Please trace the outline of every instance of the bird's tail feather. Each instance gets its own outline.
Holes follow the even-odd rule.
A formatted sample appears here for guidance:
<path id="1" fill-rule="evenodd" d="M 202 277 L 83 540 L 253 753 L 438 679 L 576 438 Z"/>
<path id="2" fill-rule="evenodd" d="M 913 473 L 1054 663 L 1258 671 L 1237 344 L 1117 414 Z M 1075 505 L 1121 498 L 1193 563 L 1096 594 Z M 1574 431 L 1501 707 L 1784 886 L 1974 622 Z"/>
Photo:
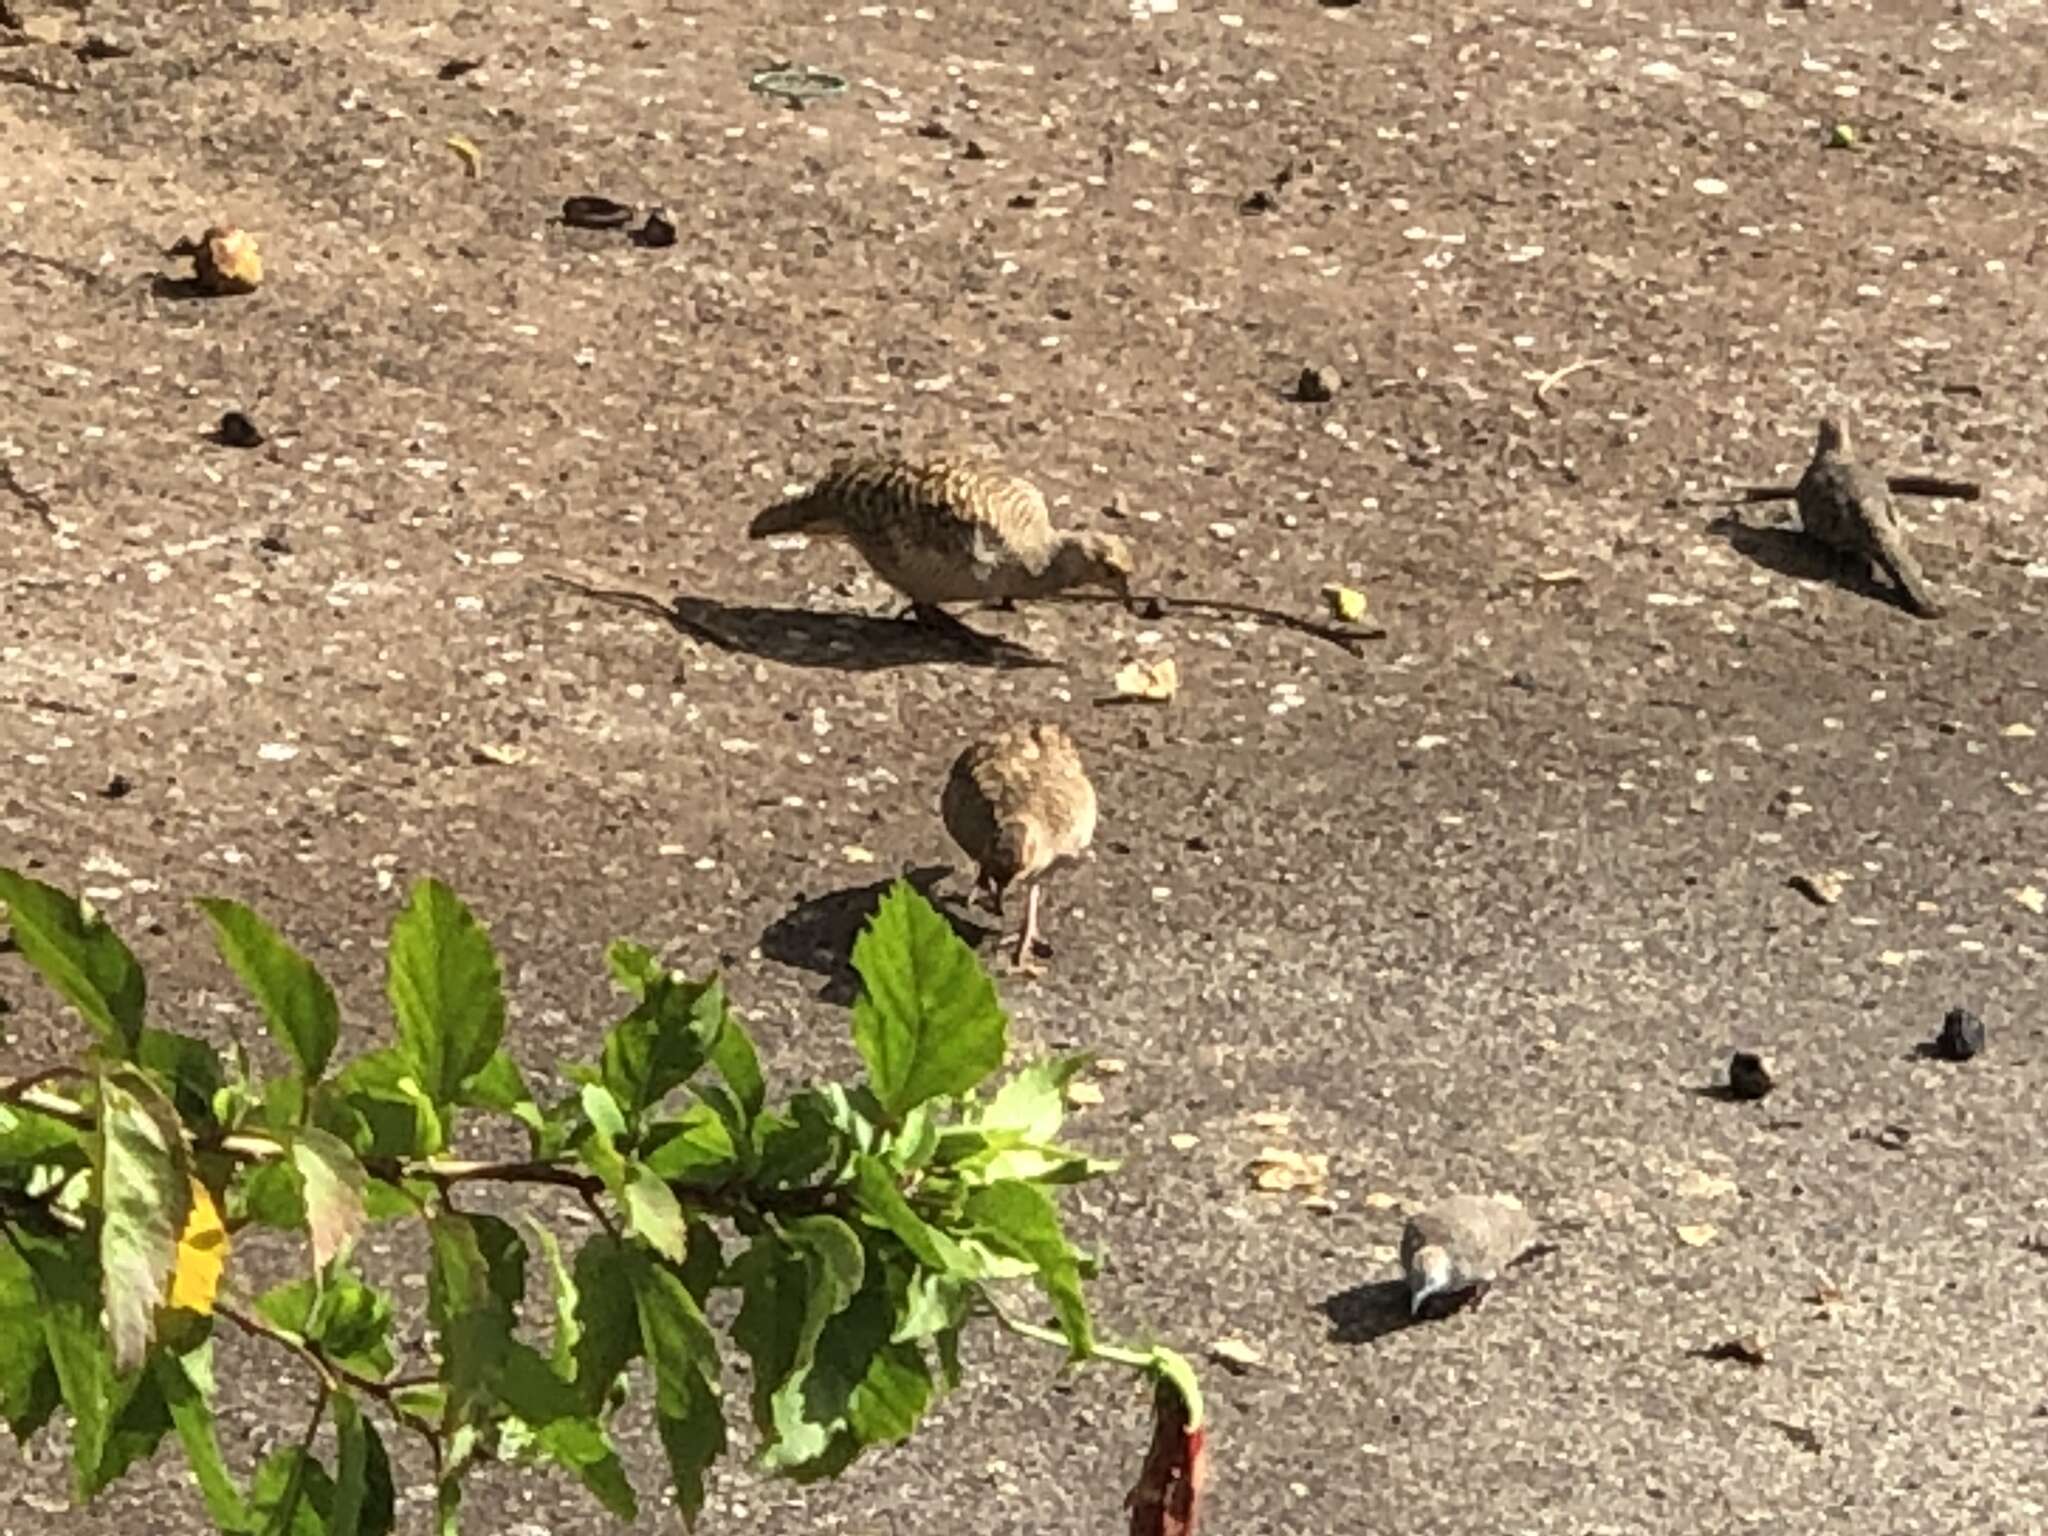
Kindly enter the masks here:
<path id="1" fill-rule="evenodd" d="M 788 499 L 765 508 L 754 517 L 748 528 L 748 537 L 758 539 L 787 534 L 830 531 L 831 516 L 815 497 L 806 495 Z"/>

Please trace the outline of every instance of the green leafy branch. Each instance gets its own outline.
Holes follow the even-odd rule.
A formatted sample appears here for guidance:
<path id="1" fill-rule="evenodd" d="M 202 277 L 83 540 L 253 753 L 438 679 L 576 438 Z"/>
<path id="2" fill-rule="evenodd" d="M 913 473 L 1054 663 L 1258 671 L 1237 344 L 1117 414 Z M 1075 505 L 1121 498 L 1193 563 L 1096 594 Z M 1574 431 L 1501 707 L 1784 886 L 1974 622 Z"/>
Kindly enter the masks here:
<path id="1" fill-rule="evenodd" d="M 1190 1530 L 1202 1463 L 1200 1393 L 1187 1363 L 1169 1350 L 1121 1348 L 1098 1339 L 1083 1289 L 1095 1266 L 1064 1234 L 1061 1191 L 1114 1168 L 1059 1140 L 1076 1056 L 1033 1064 L 989 1087 L 1008 1055 L 1006 1016 L 979 961 L 921 897 L 899 882 L 856 942 L 852 1037 L 866 1069 L 860 1081 L 804 1087 L 772 1106 L 756 1049 L 716 975 L 691 979 L 630 941 L 609 946 L 607 965 L 631 1004 L 591 1059 L 560 1068 L 568 1092 L 543 1106 L 507 1048 L 500 965 L 485 930 L 446 885 L 423 880 L 392 925 L 387 959 L 392 1038 L 340 1061 L 341 1005 L 320 972 L 264 920 L 236 901 L 201 901 L 221 955 L 253 999 L 286 1069 L 259 1073 L 247 1052 L 148 1024 L 145 976 L 128 947 L 87 904 L 46 883 L 0 868 L 0 892 L 18 951 L 92 1028 L 91 1050 L 0 1083 L 0 1417 L 24 1445 L 62 1409 L 71 1426 L 74 1496 L 87 1502 L 175 1433 L 222 1531 L 381 1533 L 393 1528 L 395 1497 L 379 1420 L 419 1437 L 433 1454 L 439 1530 L 456 1529 L 465 1471 L 494 1458 L 555 1465 L 622 1519 L 639 1508 L 613 1434 L 617 1412 L 637 1392 L 645 1397 L 685 1521 L 702 1511 L 708 1470 L 728 1451 L 722 1345 L 706 1311 L 715 1292 L 737 1294 L 729 1340 L 748 1358 L 757 1465 L 800 1481 L 836 1476 L 866 1449 L 901 1442 L 961 1376 L 962 1335 L 983 1317 L 1064 1355 L 1136 1369 L 1156 1386 L 1155 1446 L 1131 1502 L 1133 1530 Z M 230 1471 L 214 1436 L 213 1324 L 220 1319 L 289 1353 L 313 1378 L 314 1404 L 299 1442 L 264 1459 L 245 1483 Z M 370 1223 L 409 1222 L 419 1230 L 431 1344 L 420 1361 L 401 1361 L 392 1299 L 357 1268 L 355 1242 Z M 571 1255 L 542 1221 L 521 1228 L 475 1204 L 495 1188 L 553 1192 L 581 1206 L 595 1226 Z M 233 1252 L 263 1229 L 304 1239 L 303 1272 L 250 1298 L 235 1294 Z M 1035 1291 L 1045 1322 L 1018 1315 L 1006 1291 Z M 538 1262 L 551 1306 L 528 1309 L 528 1271 Z"/>

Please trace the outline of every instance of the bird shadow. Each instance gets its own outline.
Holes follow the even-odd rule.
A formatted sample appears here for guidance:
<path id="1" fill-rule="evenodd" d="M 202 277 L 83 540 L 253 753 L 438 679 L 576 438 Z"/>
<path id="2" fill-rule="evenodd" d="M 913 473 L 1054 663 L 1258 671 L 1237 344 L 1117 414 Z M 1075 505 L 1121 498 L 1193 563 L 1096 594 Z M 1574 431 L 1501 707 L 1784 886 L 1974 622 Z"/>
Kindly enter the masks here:
<path id="1" fill-rule="evenodd" d="M 1370 1345 L 1381 1338 L 1421 1324 L 1425 1319 L 1411 1314 L 1408 1285 L 1400 1279 L 1362 1283 L 1332 1295 L 1317 1305 L 1331 1325 L 1330 1342 L 1353 1346 Z"/>
<path id="2" fill-rule="evenodd" d="M 1830 549 L 1797 529 L 1751 525 L 1730 512 L 1712 521 L 1705 531 L 1719 536 L 1740 554 L 1767 570 L 1793 579 L 1822 581 L 1856 595 L 1907 610 L 1900 595 L 1872 577 L 1865 563 Z"/>
<path id="3" fill-rule="evenodd" d="M 898 877 L 891 877 L 806 898 L 800 894 L 795 905 L 763 931 L 757 943 L 765 958 L 825 977 L 819 1000 L 841 1006 L 850 1005 L 858 992 L 858 978 L 850 960 L 854 942 Z M 951 872 L 946 865 L 929 865 L 906 871 L 901 877 L 927 898 L 964 942 L 975 948 L 999 930 L 975 922 L 932 896 L 934 887 Z"/>
<path id="4" fill-rule="evenodd" d="M 862 672 L 947 663 L 988 668 L 1044 668 L 1053 664 L 1026 648 L 947 617 L 925 622 L 842 613 L 728 603 L 712 598 L 677 593 L 668 603 L 633 589 L 599 587 L 550 572 L 544 579 L 593 600 L 639 611 L 660 619 L 681 634 L 729 653 L 749 655 L 788 666 Z"/>

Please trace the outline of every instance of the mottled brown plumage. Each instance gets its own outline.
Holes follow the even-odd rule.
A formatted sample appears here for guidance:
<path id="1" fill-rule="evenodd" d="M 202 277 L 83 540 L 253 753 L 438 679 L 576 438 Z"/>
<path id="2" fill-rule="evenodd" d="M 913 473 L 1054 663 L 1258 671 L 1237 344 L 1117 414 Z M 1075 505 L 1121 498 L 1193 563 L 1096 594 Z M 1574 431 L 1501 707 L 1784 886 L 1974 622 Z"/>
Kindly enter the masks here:
<path id="1" fill-rule="evenodd" d="M 959 460 L 909 461 L 880 459 L 839 462 L 808 492 L 762 510 L 748 528 L 752 539 L 794 533 L 849 541 L 880 578 L 905 596 L 919 615 L 932 618 L 941 604 L 956 602 L 1010 602 L 1088 586 L 1106 586 L 1129 602 L 1132 559 L 1124 540 L 1111 533 L 1061 531 L 1053 526 L 1043 494 L 1027 479 Z"/>
<path id="2" fill-rule="evenodd" d="M 977 866 L 977 887 L 1000 917 L 1005 893 L 1020 882 L 1029 886 L 1027 910 L 1015 957 L 1018 966 L 1028 966 L 1037 936 L 1041 878 L 1057 861 L 1079 857 L 1091 844 L 1097 818 L 1097 799 L 1072 738 L 1058 724 L 1022 724 L 994 731 L 969 745 L 954 762 L 940 801 L 946 830 Z"/>
<path id="3" fill-rule="evenodd" d="M 1881 567 L 1891 578 L 1908 610 L 1923 618 L 1937 618 L 1942 611 L 1906 543 L 1885 475 L 1855 460 L 1847 427 L 1839 417 L 1829 415 L 1820 422 L 1814 457 L 1795 488 L 1802 529 L 1812 538 L 1845 556 Z"/>
<path id="4" fill-rule="evenodd" d="M 1533 1219 L 1518 1205 L 1494 1196 L 1452 1195 L 1411 1217 L 1404 1227 L 1399 1256 L 1410 1291 L 1412 1312 L 1419 1313 L 1434 1300 L 1455 1306 L 1467 1298 L 1477 1305 L 1503 1270 L 1530 1250 L 1537 1234 Z"/>

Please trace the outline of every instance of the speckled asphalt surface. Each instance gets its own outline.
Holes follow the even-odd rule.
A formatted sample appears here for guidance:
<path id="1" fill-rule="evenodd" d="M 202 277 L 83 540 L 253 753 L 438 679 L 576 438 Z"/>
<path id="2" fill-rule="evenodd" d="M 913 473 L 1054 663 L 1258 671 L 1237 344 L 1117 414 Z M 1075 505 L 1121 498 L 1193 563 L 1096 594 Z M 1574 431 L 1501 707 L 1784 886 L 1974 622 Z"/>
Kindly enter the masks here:
<path id="1" fill-rule="evenodd" d="M 2048 20 L 2025 4 L 1707 4 L 1670 17 L 1603 4 L 1197 4 L 1134 21 L 1123 4 L 852 10 L 574 4 L 502 15 L 425 0 L 355 11 L 266 4 L 32 12 L 35 36 L 0 89 L 0 459 L 0 857 L 92 891 L 152 964 L 154 1006 L 183 1026 L 250 1034 L 187 898 L 216 891 L 255 902 L 330 970 L 359 1029 L 379 1016 L 379 936 L 407 880 L 436 872 L 473 902 L 507 956 L 515 1048 L 534 1061 L 595 1039 L 607 1015 L 599 946 L 629 932 L 692 967 L 722 962 L 782 1080 L 850 1063 L 832 963 L 874 881 L 950 864 L 935 796 L 962 738 L 997 715 L 1043 711 L 1077 732 L 1103 798 L 1097 856 L 1050 889 L 1051 974 L 1005 991 L 1021 1046 L 1085 1045 L 1127 1062 L 1079 1133 L 1128 1171 L 1077 1196 L 1107 1325 L 1197 1350 L 1235 1336 L 1265 1361 L 1241 1377 L 1211 1366 L 1215 1532 L 2037 1531 L 2048 1527 L 2048 1276 L 2041 997 L 2048 660 L 2035 382 L 2048 348 Z M 1154 588 L 1312 616 L 1325 581 L 1364 588 L 1387 635 L 1357 657 L 1284 626 L 1070 605 L 975 619 L 1046 663 L 998 668 L 922 654 L 844 553 L 745 545 L 747 515 L 847 442 L 990 444 L 1084 524 L 1122 527 Z M 1143 1403 L 1112 1376 L 1055 1390 L 1041 1362 L 985 1339 L 972 1380 L 911 1445 L 817 1491 L 724 1478 L 709 1529 L 874 1532 L 1113 1530 L 1145 1440 Z M 1840 398 L 1889 466 L 1980 479 L 1984 499 L 1906 507 L 1950 617 L 1929 625 L 1829 579 L 1759 507 L 1733 538 L 1689 494 L 1796 475 L 1822 404 Z M 1460 1187 L 1516 1190 L 1559 1244 L 1474 1314 L 1390 1333 L 1375 1306 L 1405 1202 Z M 202 1515 L 169 1468 L 68 1515 L 55 1442 L 0 1469 L 0 1532 L 190 1532 Z M 270 279 L 252 298 L 196 303 L 152 288 L 163 245 L 222 216 L 259 233 Z M 238 1342 L 223 1353 L 226 1438 L 241 1457 L 292 1433 L 304 1387 Z M 607 1523 L 557 1483 L 494 1472 L 471 1495 L 480 1530 L 596 1532 Z M 589 191 L 672 209 L 682 238 L 666 251 L 549 223 L 561 197 Z M 13 960 L 0 960 L 7 1071 L 76 1043 Z M 747 71 L 782 56 L 851 74 L 845 98 L 795 113 L 748 94 Z M 1330 1156 L 1330 1210 L 1250 1189 L 1245 1165 L 1269 1144 Z M 548 570 L 685 603 L 724 645 L 539 581 Z M 1185 683 L 1170 707 L 1100 706 L 1118 665 L 1170 653 Z M 1700 1097 L 1736 1046 L 1770 1052 L 1783 1086 L 1761 1106 Z M 1911 1054 L 1957 1003 L 1989 1021 L 1990 1050 L 1961 1068 Z M 248 410 L 271 442 L 240 453 L 203 437 L 225 409 Z M 1769 1342 L 1758 1369 L 1688 1353 L 1748 1333 Z M 1342 370 L 1332 403 L 1287 398 L 1307 363 Z M 86 64 L 68 50 L 98 29 L 136 52 Z M 1829 909 L 1786 880 L 1848 874 Z M 478 181 L 442 145 L 452 132 L 482 147 Z"/>

